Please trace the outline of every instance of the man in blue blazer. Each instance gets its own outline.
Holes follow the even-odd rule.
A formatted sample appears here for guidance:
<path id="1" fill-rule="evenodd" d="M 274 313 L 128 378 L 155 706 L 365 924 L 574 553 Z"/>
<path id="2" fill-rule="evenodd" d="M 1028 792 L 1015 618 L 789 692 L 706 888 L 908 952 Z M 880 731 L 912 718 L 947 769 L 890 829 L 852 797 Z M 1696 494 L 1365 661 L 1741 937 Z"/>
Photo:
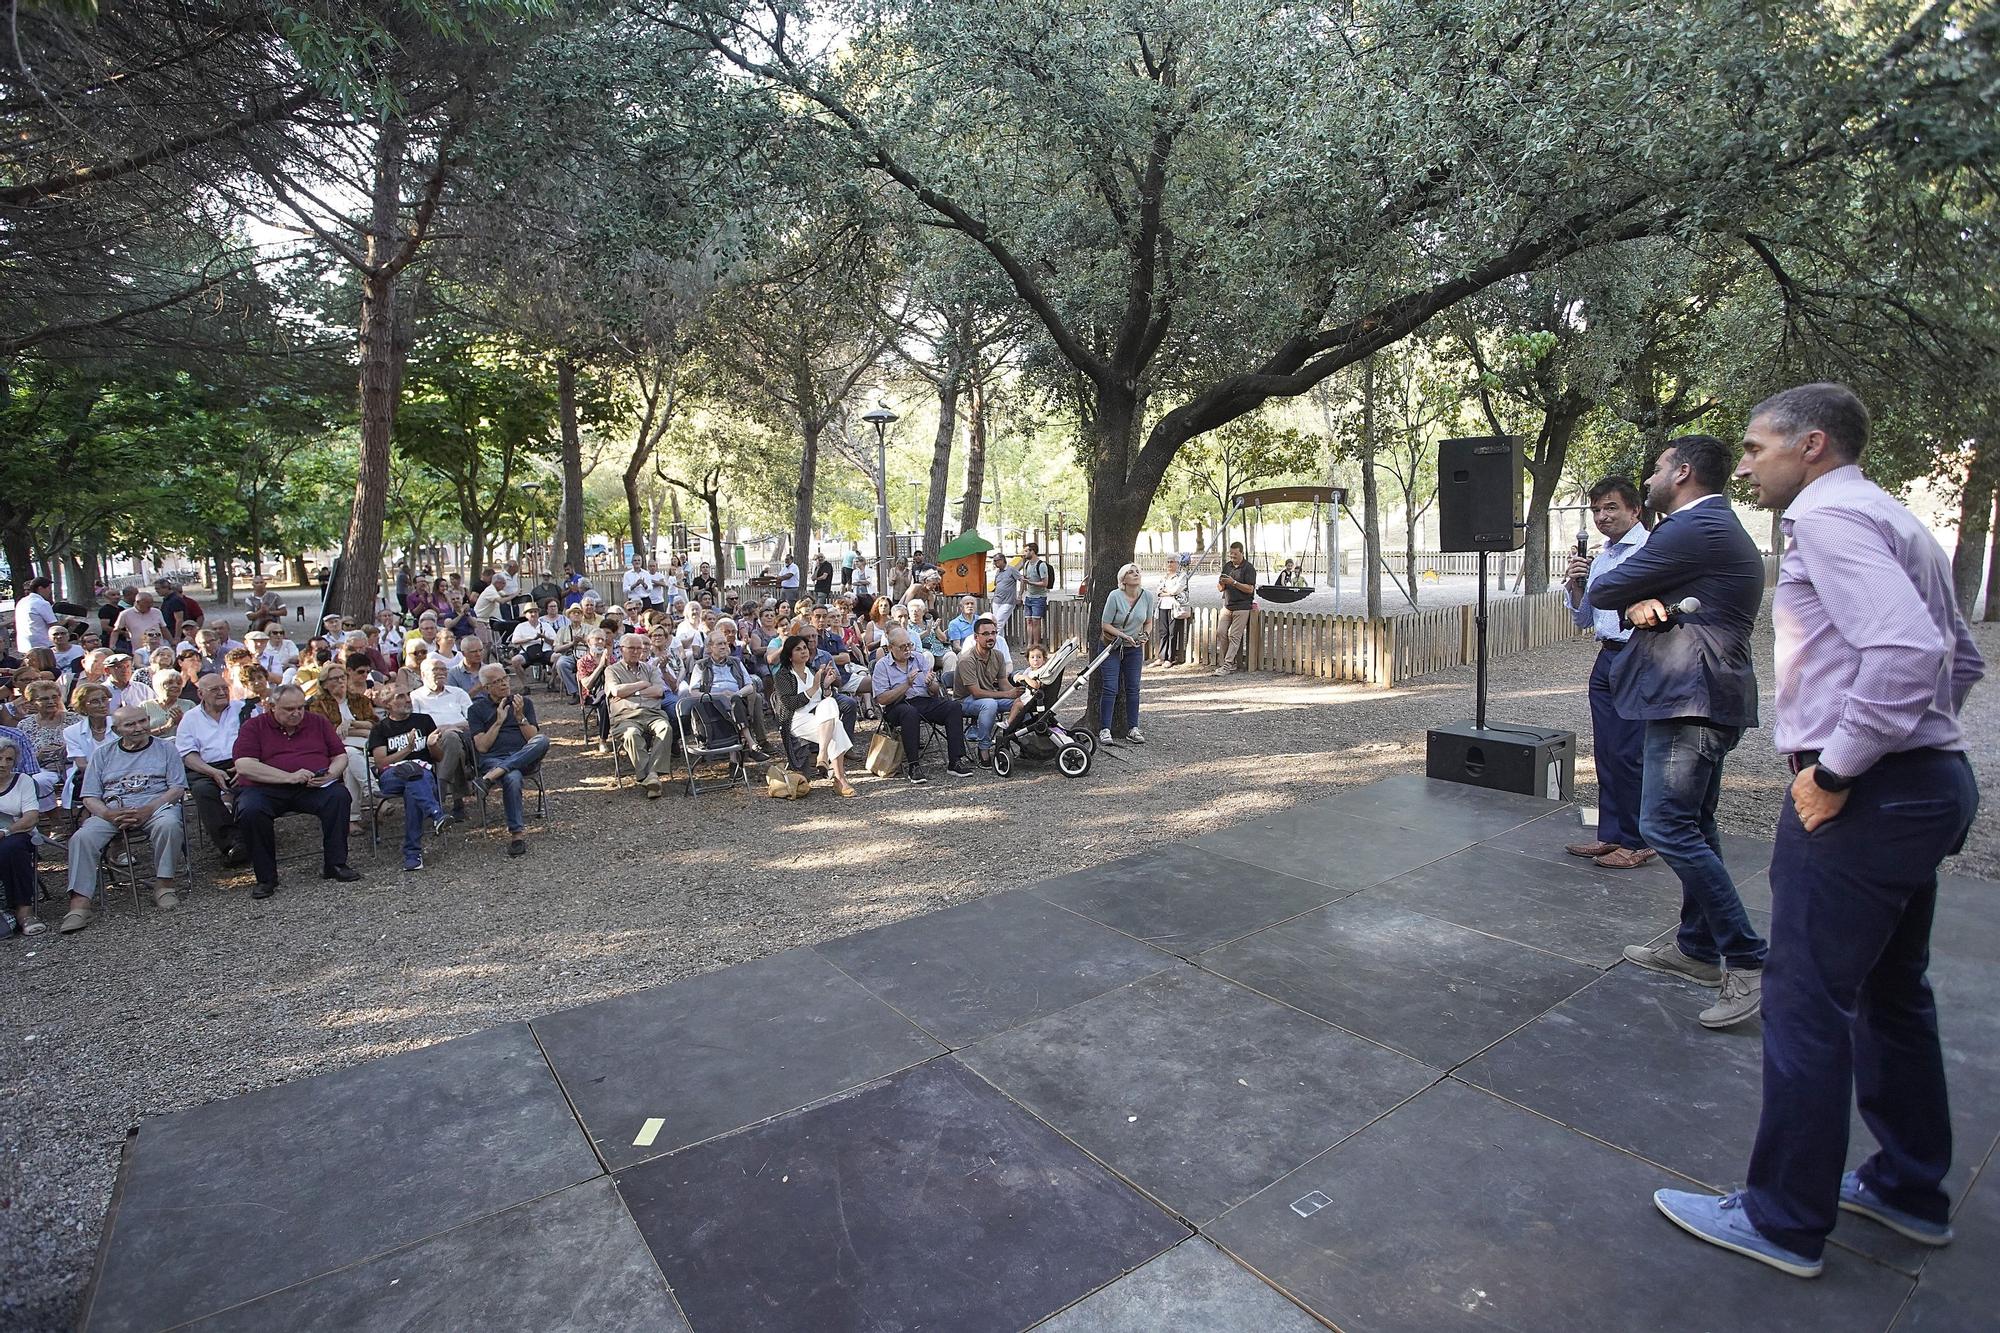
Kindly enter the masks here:
<path id="1" fill-rule="evenodd" d="M 1705 1026 L 1720 1028 L 1746 1021 L 1761 1009 L 1761 981 L 1767 943 L 1754 929 L 1722 858 L 1715 816 L 1725 756 L 1737 745 L 1744 728 L 1757 725 L 1758 693 L 1749 638 L 1762 601 L 1762 557 L 1722 495 L 1734 466 L 1734 450 L 1713 436 L 1690 435 L 1667 442 L 1646 485 L 1648 506 L 1663 516 L 1645 545 L 1589 586 L 1592 605 L 1621 610 L 1637 631 L 1614 667 L 1613 696 L 1619 714 L 1646 722 L 1639 831 L 1682 880 L 1683 906 L 1677 939 L 1656 947 L 1628 945 L 1623 956 L 1639 966 L 1720 988 L 1718 1001 L 1698 1016 Z M 1698 612 L 1668 611 L 1689 596 L 1699 600 Z"/>

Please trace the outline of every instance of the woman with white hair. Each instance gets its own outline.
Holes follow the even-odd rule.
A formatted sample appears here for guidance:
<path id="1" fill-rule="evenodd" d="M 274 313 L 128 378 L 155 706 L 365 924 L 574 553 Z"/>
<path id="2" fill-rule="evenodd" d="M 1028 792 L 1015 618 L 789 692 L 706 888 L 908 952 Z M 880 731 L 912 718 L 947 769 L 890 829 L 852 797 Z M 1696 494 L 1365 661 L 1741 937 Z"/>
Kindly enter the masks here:
<path id="1" fill-rule="evenodd" d="M 1101 677 L 1100 743 L 1112 743 L 1116 698 L 1121 691 L 1126 695 L 1129 726 L 1125 739 L 1133 743 L 1146 743 L 1139 725 L 1140 680 L 1148 641 L 1152 636 L 1157 606 L 1155 595 L 1143 587 L 1139 567 L 1131 562 L 1119 569 L 1118 586 L 1110 592 L 1099 624 L 1103 641 L 1113 646 Z"/>
<path id="2" fill-rule="evenodd" d="M 22 755 L 22 743 L 11 733 L 0 735 L 0 891 L 4 891 L 6 908 L 12 913 L 16 929 L 23 935 L 45 934 L 46 926 L 34 917 L 33 906 L 38 886 L 33 831 L 41 813 L 41 799 L 34 780 L 18 771 Z"/>
<path id="3" fill-rule="evenodd" d="M 1190 558 L 1183 554 L 1167 557 L 1163 579 L 1156 593 L 1158 607 L 1156 627 L 1156 663 L 1164 669 L 1184 663 L 1191 615 L 1190 584 Z"/>

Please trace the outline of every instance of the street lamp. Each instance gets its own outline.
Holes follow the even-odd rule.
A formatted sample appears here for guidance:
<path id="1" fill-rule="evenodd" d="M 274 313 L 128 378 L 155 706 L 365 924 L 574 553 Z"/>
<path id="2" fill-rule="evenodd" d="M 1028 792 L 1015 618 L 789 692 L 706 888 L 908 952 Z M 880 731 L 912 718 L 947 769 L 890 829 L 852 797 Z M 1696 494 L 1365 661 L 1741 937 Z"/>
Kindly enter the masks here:
<path id="1" fill-rule="evenodd" d="M 886 482 L 886 429 L 900 418 L 882 401 L 878 400 L 877 407 L 862 415 L 862 420 L 874 426 L 877 434 L 878 454 L 876 478 L 878 553 L 878 567 L 875 585 L 877 591 L 884 594 L 888 591 L 890 557 L 889 515 Z"/>
<path id="2" fill-rule="evenodd" d="M 529 481 L 522 484 L 521 489 L 527 500 L 527 520 L 526 563 L 531 571 L 535 564 L 535 546 L 537 511 L 536 506 L 541 487 L 538 482 Z"/>

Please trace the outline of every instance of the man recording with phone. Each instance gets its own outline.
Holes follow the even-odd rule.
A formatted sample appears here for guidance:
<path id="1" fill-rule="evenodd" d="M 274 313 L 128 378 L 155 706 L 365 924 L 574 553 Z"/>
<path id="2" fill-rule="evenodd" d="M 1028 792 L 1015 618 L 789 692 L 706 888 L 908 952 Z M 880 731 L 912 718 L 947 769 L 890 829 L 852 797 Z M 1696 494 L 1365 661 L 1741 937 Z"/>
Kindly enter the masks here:
<path id="1" fill-rule="evenodd" d="M 1592 606 L 1625 607 L 1625 619 L 1635 630 L 1611 669 L 1613 702 L 1619 715 L 1645 722 L 1639 824 L 1643 840 L 1675 870 L 1684 891 L 1678 938 L 1657 946 L 1627 945 L 1623 956 L 1638 966 L 1721 989 L 1718 1001 L 1698 1015 L 1705 1027 L 1724 1028 L 1751 1019 L 1761 1008 L 1762 971 L 1768 946 L 1751 923 L 1722 857 L 1715 816 L 1725 758 L 1757 718 L 1758 695 L 1749 640 L 1762 601 L 1763 561 L 1723 495 L 1735 463 L 1734 450 L 1713 436 L 1691 435 L 1668 441 L 1646 483 L 1647 506 L 1662 516 L 1643 547 L 1597 577 L 1589 588 Z M 1699 609 L 1667 609 L 1692 597 Z"/>
<path id="2" fill-rule="evenodd" d="M 1594 762 L 1599 788 L 1596 840 L 1567 846 L 1566 851 L 1608 869 L 1633 869 L 1655 858 L 1639 830 L 1645 722 L 1619 714 L 1613 696 L 1613 668 L 1633 635 L 1617 608 L 1602 606 L 1592 599 L 1598 581 L 1644 546 L 1649 534 L 1641 519 L 1643 511 L 1638 487 L 1622 475 L 1600 480 L 1588 493 L 1592 520 L 1606 542 L 1594 557 L 1589 554 L 1586 535 L 1580 534 L 1565 576 L 1566 602 L 1578 629 L 1592 629 L 1598 646 L 1588 686 Z"/>

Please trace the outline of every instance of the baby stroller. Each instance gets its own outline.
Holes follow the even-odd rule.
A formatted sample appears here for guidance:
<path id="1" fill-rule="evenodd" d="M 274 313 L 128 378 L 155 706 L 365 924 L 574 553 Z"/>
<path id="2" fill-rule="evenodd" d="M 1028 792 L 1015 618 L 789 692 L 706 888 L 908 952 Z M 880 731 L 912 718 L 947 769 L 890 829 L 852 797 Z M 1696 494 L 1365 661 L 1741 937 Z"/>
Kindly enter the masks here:
<path id="1" fill-rule="evenodd" d="M 1098 745 L 1095 734 L 1087 725 L 1065 726 L 1057 718 L 1058 709 L 1080 689 L 1084 689 L 1108 656 L 1112 646 L 1107 644 L 1065 687 L 1062 675 L 1072 660 L 1082 653 L 1078 641 L 1073 638 L 1061 645 L 1043 666 L 1034 698 L 1017 719 L 996 731 L 993 743 L 993 771 L 1002 778 L 1010 776 L 1017 762 L 1026 760 L 1044 764 L 1053 758 L 1062 774 L 1074 778 L 1088 774 Z"/>

